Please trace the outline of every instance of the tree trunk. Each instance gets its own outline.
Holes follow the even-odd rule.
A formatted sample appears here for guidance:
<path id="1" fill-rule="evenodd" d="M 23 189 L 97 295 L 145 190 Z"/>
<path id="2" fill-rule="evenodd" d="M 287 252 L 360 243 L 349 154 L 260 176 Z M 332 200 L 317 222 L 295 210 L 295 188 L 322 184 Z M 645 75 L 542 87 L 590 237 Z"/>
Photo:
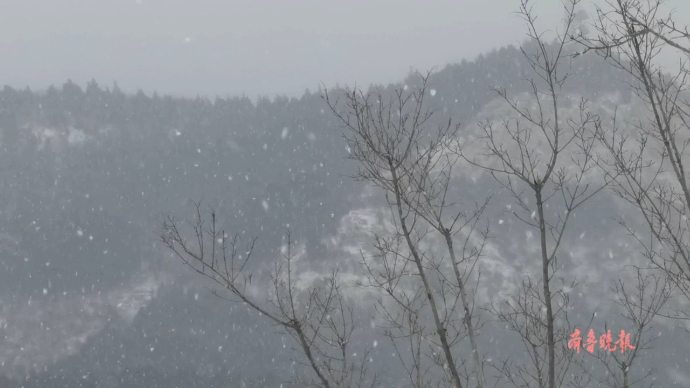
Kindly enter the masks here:
<path id="1" fill-rule="evenodd" d="M 389 168 L 392 175 L 392 180 L 398 214 L 403 233 L 418 270 L 425 289 L 441 344 L 443 349 L 453 382 L 456 388 L 462 388 L 462 384 L 453 358 L 446 334 L 446 330 L 443 326 L 440 319 L 437 305 L 427 278 L 425 274 L 421 259 L 417 250 L 413 243 L 405 221 L 405 217 L 403 213 L 400 183 L 398 178 L 396 169 L 390 159 L 389 161 Z"/>
<path id="2" fill-rule="evenodd" d="M 538 210 L 542 260 L 542 276 L 544 297 L 544 301 L 546 309 L 547 329 L 548 377 L 548 388 L 555 388 L 555 350 L 554 327 L 554 321 L 550 288 L 549 283 L 549 266 L 550 262 L 548 255 L 546 241 L 546 226 L 544 216 L 542 193 L 542 186 L 537 186 L 535 191 L 536 195 L 536 202 Z"/>
<path id="3" fill-rule="evenodd" d="M 474 369 L 477 381 L 477 388 L 484 388 L 486 385 L 484 378 L 483 369 L 478 348 L 476 343 L 476 339 L 472 322 L 469 304 L 467 300 L 467 295 L 462 277 L 459 270 L 453 245 L 452 237 L 449 230 L 445 229 L 443 232 L 452 262 L 461 297 L 461 300 L 464 312 L 464 319 L 466 328 L 467 328 L 475 365 Z"/>

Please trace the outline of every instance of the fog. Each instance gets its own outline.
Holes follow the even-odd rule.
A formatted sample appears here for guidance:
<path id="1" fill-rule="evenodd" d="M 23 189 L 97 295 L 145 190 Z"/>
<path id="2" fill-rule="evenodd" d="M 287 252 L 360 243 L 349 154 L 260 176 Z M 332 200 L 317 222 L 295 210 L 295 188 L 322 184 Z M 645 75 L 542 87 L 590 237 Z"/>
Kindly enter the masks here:
<path id="1" fill-rule="evenodd" d="M 178 0 L 0 0 L 0 291 L 0 388 L 138 388 L 305 387 L 472 387 L 542 386 L 547 368 L 551 387 L 630 387 L 611 379 L 690 387 L 690 254 L 687 135 L 690 125 L 688 82 L 655 70 L 685 70 L 690 49 L 666 48 L 655 61 L 645 62 L 644 47 L 631 56 L 641 67 L 594 50 L 584 53 L 581 42 L 555 40 L 567 12 L 558 0 L 528 1 L 540 39 L 529 39 L 519 0 L 266 0 L 262 1 Z M 690 0 L 667 1 L 679 24 L 690 24 Z M 584 0 L 578 9 L 595 18 L 594 3 Z M 587 27 L 579 12 L 573 30 Z M 637 34 L 647 45 L 657 35 Z"/>
<path id="2" fill-rule="evenodd" d="M 526 37 L 523 21 L 513 13 L 520 4 L 513 0 L 374 1 L 364 0 L 340 1 L 295 0 L 229 1 L 207 0 L 109 0 L 13 1 L 3 0 L 0 15 L 0 52 L 5 53 L 0 64 L 0 83 L 41 89 L 50 84 L 59 84 L 68 79 L 83 85 L 92 78 L 106 85 L 116 81 L 126 91 L 144 90 L 179 95 L 236 95 L 299 96 L 308 88 L 314 90 L 318 85 L 388 83 L 400 80 L 412 69 L 426 70 L 460 61 L 508 44 L 518 44 Z M 539 1 L 535 9 L 544 28 L 557 28 L 563 16 L 562 4 L 555 1 Z"/>

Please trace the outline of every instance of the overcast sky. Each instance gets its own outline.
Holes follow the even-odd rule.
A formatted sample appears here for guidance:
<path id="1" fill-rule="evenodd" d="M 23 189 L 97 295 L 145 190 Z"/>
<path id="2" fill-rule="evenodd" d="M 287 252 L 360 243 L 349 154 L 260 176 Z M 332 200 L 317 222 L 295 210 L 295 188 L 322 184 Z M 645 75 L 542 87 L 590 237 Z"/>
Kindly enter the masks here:
<path id="1" fill-rule="evenodd" d="M 520 0 L 250 0 L 0 0 L 0 83 L 39 90 L 70 79 L 82 85 L 93 77 L 102 85 L 111 85 L 115 80 L 126 91 L 135 91 L 140 88 L 149 93 L 154 89 L 163 94 L 220 96 L 244 94 L 248 96 L 285 94 L 298 97 L 308 88 L 314 91 L 322 81 L 326 86 L 397 82 L 412 68 L 424 70 L 460 61 L 508 44 L 517 44 L 525 38 L 524 23 L 514 13 L 518 8 Z M 535 7 L 544 28 L 557 28 L 564 14 L 559 0 L 538 0 Z M 674 0 L 673 6 L 690 15 L 690 0 Z"/>

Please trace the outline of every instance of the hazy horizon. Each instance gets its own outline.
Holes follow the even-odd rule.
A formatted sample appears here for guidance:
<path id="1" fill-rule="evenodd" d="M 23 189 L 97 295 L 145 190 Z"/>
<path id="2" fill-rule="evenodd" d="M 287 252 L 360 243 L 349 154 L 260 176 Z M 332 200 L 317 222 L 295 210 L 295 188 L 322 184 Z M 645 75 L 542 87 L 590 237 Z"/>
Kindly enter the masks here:
<path id="1" fill-rule="evenodd" d="M 131 0 L 123 2 L 110 0 L 98 1 L 68 0 L 52 3 L 37 0 L 18 3 L 2 0 L 0 4 L 10 12 L 0 13 L 0 51 L 13 54 L 0 63 L 0 83 L 14 87 L 44 90 L 52 84 L 57 86 L 69 79 L 83 86 L 92 78 L 104 86 L 116 83 L 127 92 L 142 91 L 185 96 L 245 95 L 249 97 L 282 95 L 299 96 L 308 88 L 313 90 L 320 85 L 388 83 L 399 81 L 412 69 L 426 70 L 466 59 L 471 60 L 481 53 L 510 44 L 519 44 L 526 36 L 523 21 L 514 14 L 520 4 L 514 0 L 499 0 L 495 2 L 463 1 L 436 1 L 432 3 L 387 0 L 375 2 L 356 0 L 340 4 L 301 0 L 285 3 L 274 1 L 251 2 Z M 542 1 L 536 4 L 542 27 L 553 28 L 559 25 L 563 12 L 559 3 Z"/>

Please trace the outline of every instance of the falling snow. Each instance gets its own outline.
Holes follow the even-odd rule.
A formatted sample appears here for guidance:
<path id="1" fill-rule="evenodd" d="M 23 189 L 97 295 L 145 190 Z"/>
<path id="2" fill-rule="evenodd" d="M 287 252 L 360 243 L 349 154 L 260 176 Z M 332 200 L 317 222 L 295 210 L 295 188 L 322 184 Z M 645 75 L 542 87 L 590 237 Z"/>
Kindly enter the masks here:
<path id="1" fill-rule="evenodd" d="M 142 52 L 171 66 L 124 59 L 149 73 L 149 85 L 134 85 L 125 68 L 117 70 L 127 87 L 103 84 L 36 85 L 42 92 L 6 87 L 0 91 L 0 123 L 5 161 L 3 176 L 6 199 L 0 209 L 0 275 L 5 292 L 0 295 L 0 339 L 5 341 L 0 359 L 0 381 L 9 376 L 31 388 L 44 381 L 70 386 L 214 386 L 214 381 L 233 386 L 273 386 L 301 375 L 316 380 L 304 361 L 291 318 L 279 317 L 294 308 L 306 324 L 324 325 L 317 336 L 309 325 L 306 333 L 323 347 L 385 378 L 380 386 L 407 386 L 409 378 L 399 360 L 411 358 L 409 327 L 397 331 L 388 318 L 407 324 L 415 317 L 425 365 L 440 362 L 428 372 L 426 386 L 439 385 L 447 368 L 425 291 L 402 229 L 395 201 L 400 200 L 433 294 L 448 328 L 462 328 L 464 316 L 453 270 L 461 269 L 477 314 L 485 314 L 487 305 L 525 299 L 537 321 L 547 316 L 541 298 L 542 243 L 538 219 L 543 217 L 553 276 L 554 311 L 569 315 L 567 324 L 629 330 L 614 302 L 623 296 L 608 289 L 619 277 L 633 293 L 638 279 L 634 268 L 648 266 L 649 255 L 662 264 L 669 256 L 652 237 L 641 241 L 611 219 L 620 219 L 641 234 L 646 220 L 606 189 L 568 215 L 557 183 L 559 169 L 544 187 L 545 209 L 534 210 L 534 184 L 549 156 L 525 160 L 511 140 L 500 145 L 513 163 L 539 164 L 527 182 L 497 171 L 483 173 L 454 149 L 426 155 L 435 178 L 452 180 L 447 193 L 437 187 L 433 179 L 415 181 L 427 166 L 401 165 L 403 191 L 391 192 L 389 164 L 401 156 L 386 135 L 367 139 L 384 151 L 374 164 L 361 163 L 363 143 L 348 142 L 342 135 L 354 136 L 324 103 L 322 91 L 297 94 L 279 88 L 285 83 L 263 72 L 282 63 L 298 83 L 302 73 L 329 74 L 333 71 L 295 71 L 290 55 L 305 54 L 304 47 L 290 43 L 293 33 L 283 34 L 284 42 L 243 50 L 241 33 L 233 49 L 210 49 L 220 38 L 196 36 L 198 27 L 181 23 L 171 39 L 143 39 L 131 54 Z M 487 47 L 477 61 L 437 68 L 430 76 L 425 103 L 434 113 L 418 134 L 425 144 L 408 148 L 412 158 L 425 151 L 442 124 L 458 123 L 457 137 L 448 141 L 479 160 L 488 154 L 480 123 L 490 123 L 502 139 L 522 121 L 539 151 L 551 141 L 508 105 L 513 101 L 532 116 L 553 124 L 552 104 L 539 104 L 523 91 L 530 69 L 518 47 Z M 559 118 L 564 126 L 579 115 L 577 100 L 589 99 L 593 113 L 608 121 L 616 110 L 633 122 L 646 112 L 644 102 L 625 88 L 629 75 L 608 71 L 598 55 L 568 57 L 564 63 L 576 80 L 560 93 Z M 659 318 L 646 336 L 659 341 L 643 360 L 629 369 L 633 375 L 660 370 L 648 383 L 674 387 L 690 367 L 685 326 Z M 312 297 L 327 297 L 328 277 L 336 267 L 345 306 L 353 309 L 353 340 L 342 350 L 330 331 L 341 328 L 336 305 L 324 317 Z M 489 320 L 479 331 L 479 353 L 488 363 L 523 362 L 523 349 L 508 343 L 495 355 L 497 345 L 510 335 L 512 326 L 493 322 Z M 370 98 L 374 110 L 396 91 L 416 102 L 421 81 L 411 74 L 382 87 L 384 99 Z M 367 44 L 371 34 L 353 46 L 325 34 L 317 44 L 322 57 L 317 66 L 330 66 L 328 57 Z M 240 61 L 255 55 L 253 71 L 228 70 L 225 77 L 212 69 L 228 55 Z M 451 263 L 436 216 L 449 226 L 459 263 Z M 153 27 L 165 30 L 165 8 L 155 11 L 151 2 L 135 0 L 139 12 L 159 14 L 161 20 L 149 20 Z M 336 78 L 324 81 L 342 113 L 349 109 Z M 407 202 L 427 195 L 433 196 L 418 215 Z M 397 304 L 408 297 L 421 309 L 416 315 Z M 476 220 L 465 220 L 490 195 L 491 201 Z M 573 163 L 566 149 L 557 163 L 566 171 Z M 491 87 L 507 88 L 510 102 L 497 98 Z M 405 110 L 393 106 L 387 119 L 402 120 Z M 192 246 L 188 250 L 169 240 L 177 233 Z M 356 60 L 375 67 L 388 65 L 373 57 Z M 176 86 L 163 84 L 175 78 L 183 95 L 167 96 Z M 370 130 L 392 124 L 374 120 L 363 123 Z M 295 287 L 296 301 L 285 304 L 290 283 Z M 620 134 L 641 129 L 620 121 Z M 380 180 L 356 181 L 357 170 Z M 470 346 L 467 337 L 457 337 L 457 350 Z M 535 295 L 524 294 L 522 285 L 535 284 Z M 388 71 L 396 75 L 409 64 L 398 63 Z M 188 7 L 188 20 L 199 20 L 195 7 Z M 317 365 L 326 365 L 325 355 L 315 351 Z M 593 167 L 591 180 L 601 179 L 600 166 Z M 444 163 L 453 163 L 452 174 L 443 175 Z M 200 84 L 184 81 L 189 76 L 205 78 Z M 688 307 L 674 299 L 668 309 Z M 685 215 L 673 214 L 678 224 L 688 221 Z M 261 26 L 247 13 L 247 26 Z M 205 12 L 221 15 L 220 9 L 206 7 Z M 446 199 L 453 209 L 437 209 Z M 381 80 L 342 80 L 359 84 Z M 570 224 L 558 234 L 567 214 Z M 413 127 L 412 120 L 393 124 Z M 584 357 L 585 368 L 597 367 Z M 351 115 L 349 125 L 362 125 Z M 282 9 L 287 21 L 295 16 Z M 179 229 L 165 227 L 174 220 Z"/>

